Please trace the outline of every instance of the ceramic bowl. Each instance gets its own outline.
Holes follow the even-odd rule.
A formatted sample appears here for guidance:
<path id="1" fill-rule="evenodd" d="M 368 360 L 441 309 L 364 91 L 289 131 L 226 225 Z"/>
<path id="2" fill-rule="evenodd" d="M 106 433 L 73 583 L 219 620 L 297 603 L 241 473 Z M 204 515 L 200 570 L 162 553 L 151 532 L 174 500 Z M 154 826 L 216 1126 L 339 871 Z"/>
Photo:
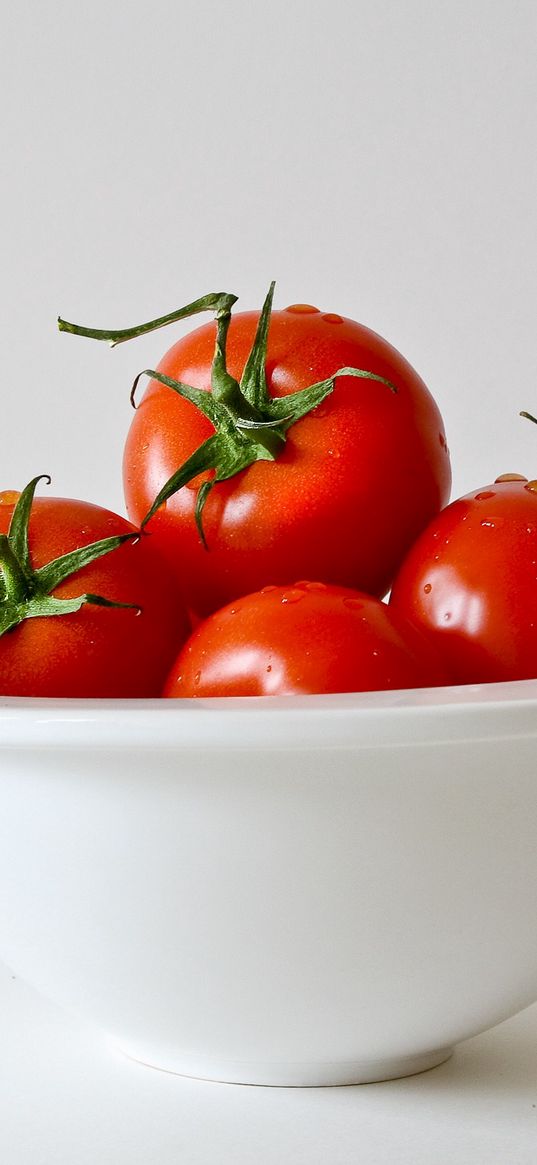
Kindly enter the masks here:
<path id="1" fill-rule="evenodd" d="M 130 1057 L 172 1072 L 227 1081 L 279 1085 L 331 1085 L 391 1078 L 430 1068 L 446 1059 L 455 1044 L 493 1025 L 537 1000 L 537 680 L 518 683 L 401 692 L 300 698 L 117 702 L 4 699 L 0 703 L 0 957 L 39 990 L 102 1028 Z"/>

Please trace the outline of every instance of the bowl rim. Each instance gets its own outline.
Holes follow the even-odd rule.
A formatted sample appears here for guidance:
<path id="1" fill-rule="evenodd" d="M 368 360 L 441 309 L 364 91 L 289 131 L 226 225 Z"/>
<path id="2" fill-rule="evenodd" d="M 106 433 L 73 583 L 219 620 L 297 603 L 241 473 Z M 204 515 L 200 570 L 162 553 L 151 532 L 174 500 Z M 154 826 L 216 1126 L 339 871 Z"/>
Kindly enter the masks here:
<path id="1" fill-rule="evenodd" d="M 497 683 L 385 691 L 304 696 L 167 699 L 105 699 L 0 697 L 0 753 L 8 749 L 85 748 L 116 747 L 157 751 L 168 747 L 204 751 L 216 748 L 254 749 L 381 748 L 397 745 L 413 746 L 458 741 L 491 741 L 537 736 L 537 679 Z"/>

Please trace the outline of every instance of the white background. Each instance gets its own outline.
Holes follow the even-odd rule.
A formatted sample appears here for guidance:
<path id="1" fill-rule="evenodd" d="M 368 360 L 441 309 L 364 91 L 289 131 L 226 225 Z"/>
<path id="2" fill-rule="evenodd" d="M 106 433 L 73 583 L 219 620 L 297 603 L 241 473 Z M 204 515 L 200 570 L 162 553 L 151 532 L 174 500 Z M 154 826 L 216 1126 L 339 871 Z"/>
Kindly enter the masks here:
<path id="1" fill-rule="evenodd" d="M 537 189 L 536 100 L 537 10 L 532 0 L 385 0 L 354 2 L 158 0 L 149 5 L 118 0 L 33 0 L 2 9 L 2 141 L 2 488 L 20 488 L 37 472 L 50 472 L 55 490 L 123 509 L 120 460 L 130 417 L 129 388 L 136 371 L 155 363 L 179 332 L 161 332 L 116 350 L 56 333 L 56 314 L 94 326 L 125 326 L 155 317 L 212 290 L 233 290 L 244 308 L 259 306 L 271 278 L 277 279 L 276 307 L 303 300 L 357 318 L 397 345 L 427 381 L 444 415 L 454 468 L 454 496 L 512 469 L 537 477 L 537 429 L 517 416 L 521 408 L 537 411 Z"/>
<path id="2" fill-rule="evenodd" d="M 1 488 L 20 488 L 37 472 L 51 473 L 54 492 L 84 497 L 123 511 L 120 455 L 130 418 L 128 393 L 135 372 L 156 361 L 179 332 L 160 333 L 116 350 L 56 333 L 56 315 L 96 326 L 127 326 L 171 310 L 210 290 L 233 290 L 244 308 L 260 305 L 270 279 L 277 279 L 277 306 L 305 300 L 363 321 L 399 347 L 425 379 L 443 411 L 453 462 L 455 496 L 512 469 L 537 477 L 537 429 L 517 416 L 520 408 L 537 411 L 537 150 L 537 8 L 533 0 L 426 0 L 225 2 L 32 0 L 2 7 L 1 95 Z M 2 1155 L 12 1165 L 76 1165 L 271 1162 L 343 1163 L 531 1162 L 536 1158 L 536 1009 L 466 1046 L 450 1064 L 416 1080 L 361 1089 L 298 1093 L 203 1086 L 144 1071 L 114 1057 L 100 1041 L 45 1007 L 5 972 L 2 979 Z"/>

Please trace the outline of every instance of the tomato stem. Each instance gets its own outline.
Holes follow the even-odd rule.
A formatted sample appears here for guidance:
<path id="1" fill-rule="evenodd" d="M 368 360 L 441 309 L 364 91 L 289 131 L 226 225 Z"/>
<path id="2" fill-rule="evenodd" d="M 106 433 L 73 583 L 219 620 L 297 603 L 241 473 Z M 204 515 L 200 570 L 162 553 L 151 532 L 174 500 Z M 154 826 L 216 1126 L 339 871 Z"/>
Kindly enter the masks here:
<path id="1" fill-rule="evenodd" d="M 209 310 L 214 310 L 218 314 L 222 312 L 229 312 L 238 297 L 227 292 L 210 293 L 175 311 L 146 323 L 129 328 L 106 330 L 90 328 L 75 324 L 58 317 L 58 329 L 63 332 L 107 342 L 113 347 L 129 340 L 159 329 L 167 325 Z"/>
<path id="2" fill-rule="evenodd" d="M 51 593 L 60 583 L 90 563 L 117 548 L 124 542 L 140 537 L 137 531 L 103 539 L 65 554 L 37 569 L 33 568 L 28 543 L 28 525 L 36 487 L 43 475 L 33 478 L 21 493 L 13 512 L 8 534 L 0 534 L 0 636 L 30 617 L 61 615 L 76 612 L 86 603 L 107 606 L 139 609 L 136 605 L 113 601 L 98 595 L 85 593 L 69 599 L 57 599 Z"/>
<path id="3" fill-rule="evenodd" d="M 284 448 L 288 429 L 321 403 L 334 389 L 336 377 L 349 376 L 376 381 L 396 393 L 398 389 L 389 380 L 371 371 L 349 367 L 340 368 L 324 380 L 281 398 L 271 396 L 268 389 L 266 371 L 267 344 L 275 285 L 272 281 L 261 310 L 253 343 L 239 383 L 227 370 L 226 348 L 232 308 L 238 297 L 227 293 L 211 293 L 176 311 L 144 325 L 117 332 L 88 329 L 59 320 L 60 330 L 111 342 L 116 344 L 205 310 L 214 310 L 216 318 L 216 336 L 211 372 L 211 390 L 196 388 L 148 368 L 136 376 L 129 398 L 134 407 L 136 390 L 142 376 L 148 376 L 171 389 L 194 405 L 210 420 L 215 432 L 163 485 L 142 521 L 143 529 L 162 504 L 199 474 L 209 469 L 214 470 L 214 477 L 198 489 L 195 510 L 195 519 L 202 544 L 207 548 L 202 521 L 203 510 L 210 492 L 215 485 L 236 475 L 259 460 L 275 461 Z"/>
<path id="4" fill-rule="evenodd" d="M 0 571 L 3 587 L 2 603 L 9 599 L 17 605 L 23 602 L 27 598 L 29 590 L 28 579 L 11 546 L 7 535 L 0 533 Z"/>

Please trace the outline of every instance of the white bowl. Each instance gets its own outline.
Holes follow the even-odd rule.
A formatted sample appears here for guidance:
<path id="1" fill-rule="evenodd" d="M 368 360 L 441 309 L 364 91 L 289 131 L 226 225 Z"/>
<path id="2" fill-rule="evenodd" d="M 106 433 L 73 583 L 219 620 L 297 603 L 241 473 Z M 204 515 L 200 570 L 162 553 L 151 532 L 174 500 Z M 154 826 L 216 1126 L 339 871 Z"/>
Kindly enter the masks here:
<path id="1" fill-rule="evenodd" d="M 456 1043 L 493 1025 L 537 999 L 537 680 L 501 685 L 308 698 L 114 702 L 5 699 L 0 702 L 0 957 L 46 995 L 88 1017 L 134 1058 L 173 1072 L 228 1081 L 284 1085 L 343 1084 L 406 1075 L 441 1063 Z"/>

